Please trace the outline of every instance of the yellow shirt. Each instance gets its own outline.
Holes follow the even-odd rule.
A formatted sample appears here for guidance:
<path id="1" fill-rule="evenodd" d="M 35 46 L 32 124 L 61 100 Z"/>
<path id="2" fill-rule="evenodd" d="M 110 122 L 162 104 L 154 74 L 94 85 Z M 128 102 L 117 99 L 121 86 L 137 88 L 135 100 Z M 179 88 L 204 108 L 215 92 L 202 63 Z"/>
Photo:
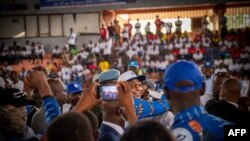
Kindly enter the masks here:
<path id="1" fill-rule="evenodd" d="M 103 71 L 107 71 L 108 70 L 110 66 L 108 61 L 102 61 L 99 63 L 99 67 L 103 73 Z"/>

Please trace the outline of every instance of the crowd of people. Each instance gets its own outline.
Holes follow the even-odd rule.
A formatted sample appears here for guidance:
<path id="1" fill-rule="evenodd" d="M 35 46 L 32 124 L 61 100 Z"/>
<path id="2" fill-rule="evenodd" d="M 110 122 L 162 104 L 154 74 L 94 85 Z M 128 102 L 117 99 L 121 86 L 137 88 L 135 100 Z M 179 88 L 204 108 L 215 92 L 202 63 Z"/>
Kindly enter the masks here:
<path id="1" fill-rule="evenodd" d="M 221 37 L 218 32 L 211 32 L 204 26 L 202 32 L 193 38 L 186 32 L 182 33 L 180 28 L 182 24 L 179 17 L 175 24 L 179 25 L 175 32 L 161 33 L 162 21 L 156 16 L 155 26 L 157 27 L 155 36 L 150 31 L 150 24 L 145 35 L 140 34 L 139 19 L 135 25 L 136 34 L 132 36 L 130 30 L 134 27 L 128 23 L 125 27 L 128 33 L 121 42 L 118 36 L 125 34 L 120 28 L 117 20 L 110 24 L 107 32 L 115 30 L 106 37 L 106 31 L 101 31 L 101 39 L 95 43 L 91 41 L 81 47 L 76 46 L 77 34 L 70 28 L 67 45 L 58 45 L 53 49 L 51 60 L 44 66 L 37 66 L 30 70 L 23 68 L 19 73 L 6 62 L 0 71 L 0 140 L 44 140 L 53 141 L 57 140 L 66 141 L 72 140 L 125 141 L 134 140 L 138 141 L 157 140 L 165 141 L 186 140 L 205 140 L 218 141 L 224 138 L 224 125 L 230 125 L 249 126 L 250 110 L 250 85 L 249 76 L 250 66 L 249 62 L 250 48 L 250 43 L 247 39 L 250 33 L 248 28 L 244 29 L 232 30 Z M 44 58 L 44 46 L 40 43 L 30 45 L 28 40 L 25 47 L 17 52 L 15 41 L 12 48 L 8 48 L 2 45 L 1 59 L 11 61 L 10 54 L 16 57 L 15 61 L 23 58 L 23 54 L 27 53 L 27 59 Z M 99 92 L 102 86 L 113 86 L 112 95 L 118 94 L 112 99 L 102 99 Z M 158 74 L 157 80 L 153 79 L 152 74 Z M 100 30 L 105 30 L 104 24 Z M 60 59 L 59 63 L 53 60 Z"/>
<path id="2" fill-rule="evenodd" d="M 9 46 L 8 46 L 3 43 L 1 43 L 0 52 L 0 61 L 2 66 L 4 62 L 12 65 L 22 63 L 22 60 L 29 60 L 30 63 L 32 59 L 32 63 L 35 64 L 43 63 L 43 59 L 45 54 L 45 49 L 44 45 L 40 42 L 35 43 L 35 42 L 30 43 L 29 40 L 27 40 L 24 45 L 20 45 L 15 41 L 13 41 L 13 45 Z M 40 59 L 40 63 L 39 61 Z"/>

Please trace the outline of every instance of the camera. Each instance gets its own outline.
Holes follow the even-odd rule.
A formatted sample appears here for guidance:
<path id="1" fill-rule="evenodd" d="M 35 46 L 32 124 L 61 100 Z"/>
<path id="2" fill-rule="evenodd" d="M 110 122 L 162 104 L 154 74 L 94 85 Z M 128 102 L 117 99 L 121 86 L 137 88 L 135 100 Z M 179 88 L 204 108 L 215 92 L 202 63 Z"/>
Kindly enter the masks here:
<path id="1" fill-rule="evenodd" d="M 118 98 L 118 91 L 117 86 L 113 85 L 108 85 L 106 86 L 101 86 L 97 87 L 97 98 L 101 100 L 110 101 L 117 100 Z"/>

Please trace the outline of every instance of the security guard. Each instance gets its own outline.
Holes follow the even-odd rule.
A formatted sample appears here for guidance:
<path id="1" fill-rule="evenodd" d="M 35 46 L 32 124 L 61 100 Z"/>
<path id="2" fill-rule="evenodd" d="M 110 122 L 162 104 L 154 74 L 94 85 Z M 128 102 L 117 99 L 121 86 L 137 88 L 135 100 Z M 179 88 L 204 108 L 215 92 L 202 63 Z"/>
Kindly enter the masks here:
<path id="1" fill-rule="evenodd" d="M 230 123 L 224 120 L 209 114 L 205 111 L 204 107 L 200 106 L 201 105 L 200 100 L 200 95 L 204 93 L 203 82 L 203 78 L 201 73 L 195 63 L 183 60 L 181 60 L 172 64 L 166 69 L 164 77 L 165 89 L 167 93 L 167 97 L 169 101 L 170 106 L 172 110 L 175 115 L 174 122 L 171 128 L 173 133 L 176 137 L 178 141 L 197 141 L 204 140 L 219 141 L 223 140 L 224 135 L 223 126 Z"/>

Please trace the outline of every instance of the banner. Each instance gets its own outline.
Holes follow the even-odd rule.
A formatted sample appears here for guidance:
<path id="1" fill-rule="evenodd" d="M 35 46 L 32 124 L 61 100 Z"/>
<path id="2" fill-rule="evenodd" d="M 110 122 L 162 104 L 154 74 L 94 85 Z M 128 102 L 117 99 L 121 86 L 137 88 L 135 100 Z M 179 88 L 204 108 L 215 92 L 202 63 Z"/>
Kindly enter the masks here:
<path id="1" fill-rule="evenodd" d="M 113 4 L 126 3 L 126 0 L 40 0 L 40 7 L 43 8 L 54 8 L 71 7 L 83 6 L 94 5 L 104 5 Z"/>

